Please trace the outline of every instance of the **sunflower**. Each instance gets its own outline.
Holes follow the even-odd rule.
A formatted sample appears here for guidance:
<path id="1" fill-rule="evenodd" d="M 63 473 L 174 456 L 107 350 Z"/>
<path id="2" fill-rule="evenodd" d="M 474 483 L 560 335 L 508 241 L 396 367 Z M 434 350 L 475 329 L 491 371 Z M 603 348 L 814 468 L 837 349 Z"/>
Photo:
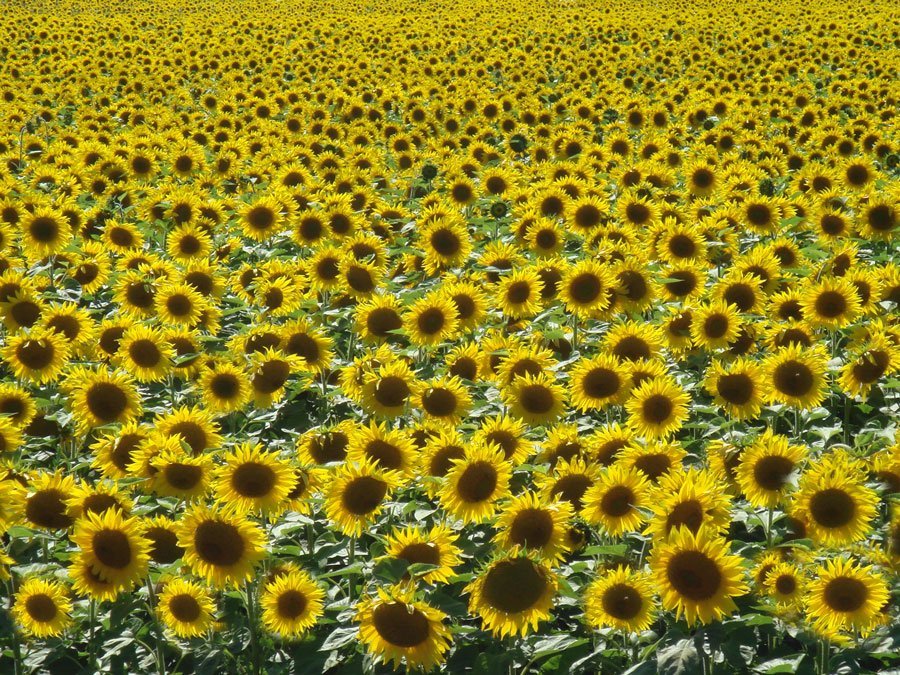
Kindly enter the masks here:
<path id="1" fill-rule="evenodd" d="M 176 578 L 167 581 L 158 599 L 157 611 L 163 624 L 180 638 L 198 637 L 206 633 L 212 625 L 215 608 L 214 601 L 208 589 L 196 582 L 184 579 Z"/>
<path id="2" fill-rule="evenodd" d="M 80 548 L 80 556 L 100 578 L 126 589 L 147 574 L 149 542 L 144 538 L 140 521 L 136 518 L 126 516 L 118 509 L 108 509 L 99 514 L 87 510 L 76 522 L 74 533 L 71 537 L 71 541 Z"/>
<path id="3" fill-rule="evenodd" d="M 465 448 L 469 441 L 463 439 L 457 430 L 451 429 L 439 430 L 437 434 L 428 437 L 419 455 L 417 469 L 427 492 L 430 497 L 435 497 L 442 483 L 441 479 L 451 470 L 453 460 L 462 459 L 465 455 Z M 470 443 L 477 443 L 474 438 Z"/>
<path id="4" fill-rule="evenodd" d="M 500 310 L 506 316 L 512 319 L 523 319 L 533 317 L 541 308 L 541 296 L 543 288 L 543 282 L 534 267 L 526 267 L 514 270 L 500 281 L 496 290 Z"/>
<path id="5" fill-rule="evenodd" d="M 471 397 L 466 387 L 457 376 L 445 377 L 447 376 L 418 384 L 415 388 L 414 399 L 417 407 L 421 409 L 429 420 L 444 422 L 448 424 L 456 424 L 467 415 L 472 402 Z"/>
<path id="6" fill-rule="evenodd" d="M 0 303 L 0 312 L 3 316 L 4 323 L 11 332 L 24 328 L 30 328 L 38 324 L 47 305 L 36 290 L 22 289 L 12 293 L 7 293 L 7 299 Z"/>
<path id="7" fill-rule="evenodd" d="M 689 625 L 699 621 L 704 624 L 720 619 L 737 609 L 732 597 L 744 595 L 749 589 L 743 580 L 743 569 L 740 557 L 727 553 L 727 541 L 704 528 L 695 533 L 686 528 L 679 528 L 673 531 L 669 539 L 656 545 L 651 553 L 650 564 L 653 578 L 660 590 L 663 608 L 676 612 L 677 619 L 684 618 Z"/>
<path id="8" fill-rule="evenodd" d="M 645 476 L 633 467 L 629 468 L 622 465 L 613 465 L 603 470 L 596 481 L 584 494 L 581 515 L 588 523 L 600 526 L 608 535 L 615 536 L 636 531 L 645 518 L 640 509 L 644 508 L 648 505 L 650 496 L 650 486 Z"/>
<path id="9" fill-rule="evenodd" d="M 178 545 L 185 550 L 184 559 L 194 573 L 216 587 L 238 584 L 252 576 L 254 565 L 264 556 L 265 535 L 260 527 L 242 516 L 219 511 L 200 505 L 189 507 L 177 525 Z"/>
<path id="10" fill-rule="evenodd" d="M 5 416 L 0 416 L 0 456 L 14 452 L 22 444 L 22 435 L 20 430 L 10 418 Z"/>
<path id="11" fill-rule="evenodd" d="M 455 346 L 448 352 L 445 358 L 446 369 L 449 375 L 457 377 L 463 380 L 474 382 L 480 380 L 480 373 L 481 355 L 478 346 L 475 342 L 467 342 Z"/>
<path id="12" fill-rule="evenodd" d="M 67 393 L 77 426 L 82 434 L 94 427 L 115 423 L 127 423 L 139 417 L 142 411 L 141 399 L 134 381 L 130 375 L 121 371 L 111 371 L 101 367 L 95 370 L 79 369 L 70 375 L 63 388 Z"/>
<path id="13" fill-rule="evenodd" d="M 79 307 L 73 303 L 53 304 L 43 312 L 40 321 L 40 325 L 64 335 L 70 346 L 71 352 L 78 355 L 91 356 L 95 347 L 95 334 L 96 326 L 93 319 L 87 310 Z"/>
<path id="14" fill-rule="evenodd" d="M 505 506 L 496 520 L 495 527 L 498 531 L 494 539 L 494 543 L 507 550 L 521 549 L 535 554 L 535 556 L 552 564 L 558 562 L 568 550 L 567 534 L 573 514 L 571 503 L 564 501 L 545 503 L 536 493 L 526 492 L 516 496 Z"/>
<path id="15" fill-rule="evenodd" d="M 63 586 L 58 582 L 29 577 L 21 583 L 11 613 L 27 635 L 39 638 L 52 637 L 62 634 L 72 623 L 71 614 L 72 606 Z"/>
<path id="16" fill-rule="evenodd" d="M 73 477 L 57 471 L 51 474 L 43 472 L 39 472 L 29 477 L 24 505 L 24 516 L 25 524 L 34 528 L 50 530 L 57 530 L 69 528 L 75 520 L 68 515 L 65 501 L 71 494 L 75 486 L 75 481 Z"/>
<path id="17" fill-rule="evenodd" d="M 522 636 L 536 629 L 539 623 L 550 618 L 550 612 L 557 589 L 557 578 L 550 568 L 518 552 L 513 551 L 490 562 L 463 591 L 470 594 L 469 611 L 481 617 L 485 629 L 490 630 L 495 637 Z"/>
<path id="18" fill-rule="evenodd" d="M 166 251 L 172 259 L 182 262 L 187 262 L 193 260 L 202 260 L 208 258 L 213 249 L 213 243 L 208 233 L 198 225 L 192 224 L 184 224 L 169 232 L 166 238 Z"/>
<path id="19" fill-rule="evenodd" d="M 616 286 L 617 301 L 625 311 L 641 312 L 651 306 L 658 294 L 658 288 L 646 261 L 637 251 L 630 251 L 631 255 L 612 266 L 611 273 Z"/>
<path id="20" fill-rule="evenodd" d="M 379 588 L 376 595 L 363 598 L 356 606 L 355 621 L 359 622 L 359 637 L 367 651 L 383 662 L 391 662 L 395 670 L 404 662 L 407 669 L 428 671 L 442 664 L 451 642 L 451 635 L 448 627 L 444 625 L 446 614 L 415 598 L 415 587 L 410 584 L 402 584 L 387 588 Z"/>
<path id="21" fill-rule="evenodd" d="M 157 415 L 153 423 L 155 430 L 164 436 L 179 436 L 189 447 L 192 454 L 196 456 L 206 451 L 221 446 L 222 438 L 218 432 L 219 428 L 212 413 L 200 407 L 182 406 Z"/>
<path id="22" fill-rule="evenodd" d="M 574 514 L 580 512 L 583 507 L 583 498 L 588 489 L 595 483 L 599 476 L 600 470 L 595 464 L 586 462 L 583 458 L 576 457 L 571 460 L 559 460 L 550 472 L 536 478 L 537 488 L 544 500 L 551 501 L 563 500 L 568 502 L 572 505 Z"/>
<path id="23" fill-rule="evenodd" d="M 580 359 L 570 373 L 571 383 L 571 397 L 573 406 L 580 411 L 601 410 L 610 405 L 619 404 L 626 398 L 630 388 L 630 380 L 628 370 L 616 356 L 606 354 L 602 354 L 591 359 Z"/>
<path id="24" fill-rule="evenodd" d="M 556 364 L 552 351 L 531 343 L 523 344 L 517 341 L 509 341 L 506 357 L 501 356 L 496 371 L 496 379 L 502 387 L 506 387 L 517 378 L 526 375 L 537 377 L 543 374 L 552 375 Z"/>
<path id="25" fill-rule="evenodd" d="M 797 491 L 793 495 L 789 510 L 793 517 L 806 523 L 808 535 L 814 542 L 829 546 L 837 546 L 864 539 L 871 530 L 872 522 L 877 513 L 878 496 L 872 489 L 862 484 L 862 477 L 850 467 L 837 471 L 828 470 L 827 465 L 819 464 L 801 477 Z"/>
<path id="26" fill-rule="evenodd" d="M 681 469 L 671 471 L 660 478 L 655 500 L 648 505 L 651 511 L 650 522 L 644 533 L 653 535 L 655 540 L 664 540 L 680 529 L 686 529 L 694 533 L 704 529 L 711 533 L 720 533 L 727 529 L 731 519 L 730 499 L 718 488 L 716 476 L 706 471 L 692 468 L 687 470 Z"/>
<path id="27" fill-rule="evenodd" d="M 544 372 L 536 376 L 528 374 L 516 378 L 501 392 L 504 401 L 510 408 L 510 414 L 514 417 L 522 420 L 531 425 L 544 425 L 554 421 L 564 414 L 565 410 L 566 393 L 562 386 L 556 382 L 554 377 Z"/>
<path id="28" fill-rule="evenodd" d="M 760 414 L 764 400 L 763 394 L 762 371 L 756 363 L 748 359 L 739 358 L 727 363 L 715 359 L 706 373 L 705 388 L 714 399 L 715 404 L 723 408 L 730 417 L 737 420 L 754 419 Z"/>
<path id="29" fill-rule="evenodd" d="M 401 300 L 397 296 L 389 294 L 373 295 L 357 304 L 354 315 L 355 319 L 356 332 L 368 343 L 379 343 L 384 341 L 398 338 L 403 326 L 403 319 L 401 314 L 402 306 Z"/>
<path id="30" fill-rule="evenodd" d="M 495 445 L 483 445 L 467 450 L 463 458 L 452 460 L 452 466 L 446 474 L 439 495 L 441 506 L 450 514 L 466 523 L 482 522 L 494 515 L 497 509 L 497 502 L 508 494 L 511 471 L 501 449 Z"/>
<path id="31" fill-rule="evenodd" d="M 687 456 L 687 452 L 679 444 L 662 442 L 644 447 L 631 446 L 624 449 L 618 460 L 625 466 L 632 466 L 646 476 L 649 481 L 656 483 L 661 479 L 680 466 L 683 459 Z"/>
<path id="32" fill-rule="evenodd" d="M 721 300 L 728 304 L 735 306 L 740 313 L 752 313 L 757 311 L 764 305 L 764 295 L 762 291 L 762 284 L 758 277 L 748 274 L 733 272 L 728 274 L 718 283 L 714 286 L 711 293 L 714 300 Z"/>
<path id="33" fill-rule="evenodd" d="M 530 248 L 539 257 L 548 257 L 558 255 L 562 249 L 566 239 L 565 232 L 556 221 L 541 217 L 535 217 L 529 222 L 526 232 L 526 237 Z"/>
<path id="34" fill-rule="evenodd" d="M 299 461 L 305 465 L 323 465 L 335 462 L 345 461 L 353 427 L 351 422 L 345 421 L 333 427 L 318 428 L 309 430 L 298 438 L 296 446 Z"/>
<path id="35" fill-rule="evenodd" d="M 822 348 L 818 345 L 808 349 L 792 345 L 771 354 L 763 364 L 770 401 L 779 402 L 792 407 L 809 410 L 819 405 L 825 397 L 825 373 L 827 362 L 827 356 Z"/>
<path id="36" fill-rule="evenodd" d="M 123 478 L 128 475 L 128 467 L 132 463 L 135 452 L 140 444 L 148 438 L 148 432 L 137 423 L 131 422 L 122 426 L 118 431 L 103 433 L 90 447 L 94 457 L 92 466 L 101 472 L 104 477 L 115 479 Z"/>
<path id="37" fill-rule="evenodd" d="M 174 326 L 193 326 L 199 321 L 204 311 L 208 309 L 208 304 L 205 298 L 192 286 L 186 283 L 177 283 L 173 284 L 165 284 L 159 287 L 155 295 L 154 304 L 156 312 L 163 323 Z"/>
<path id="38" fill-rule="evenodd" d="M 428 274 L 434 276 L 445 270 L 463 266 L 471 254 L 472 248 L 471 239 L 466 229 L 465 221 L 457 214 L 448 214 L 429 221 L 419 232 L 419 237 L 424 254 L 424 262 Z"/>
<path id="39" fill-rule="evenodd" d="M 177 524 L 174 520 L 165 516 L 156 516 L 145 519 L 142 523 L 144 537 L 149 543 L 148 553 L 151 561 L 158 565 L 169 565 L 181 559 L 186 551 L 178 545 Z"/>
<path id="40" fill-rule="evenodd" d="M 631 397 L 626 403 L 629 425 L 637 433 L 650 440 L 665 438 L 676 432 L 688 417 L 690 398 L 670 377 L 648 380 L 632 391 Z"/>
<path id="41" fill-rule="evenodd" d="M 782 608 L 798 608 L 802 603 L 806 590 L 806 580 L 799 566 L 789 562 L 777 562 L 769 571 L 764 584 L 765 592 Z"/>
<path id="42" fill-rule="evenodd" d="M 247 238 L 260 242 L 264 242 L 285 228 L 287 224 L 287 219 L 283 202 L 270 195 L 262 195 L 253 201 L 243 204 L 238 212 L 241 231 Z"/>
<path id="43" fill-rule="evenodd" d="M 460 550 L 456 545 L 457 536 L 450 527 L 444 524 L 438 524 L 427 531 L 417 526 L 409 526 L 402 529 L 395 529 L 386 539 L 386 555 L 404 561 L 409 565 L 425 565 L 429 567 L 425 572 L 415 575 L 425 583 L 436 584 L 447 584 L 453 573 L 453 569 L 461 563 Z"/>
<path id="44" fill-rule="evenodd" d="M 850 323 L 859 315 L 861 308 L 859 298 L 855 288 L 846 277 L 830 277 L 817 282 L 808 284 L 801 296 L 801 307 L 804 317 L 808 323 L 814 327 L 821 326 L 834 330 L 844 327 Z"/>
<path id="45" fill-rule="evenodd" d="M 611 326 L 603 339 L 602 346 L 606 352 L 625 362 L 635 362 L 654 359 L 660 353 L 664 340 L 661 330 L 655 325 L 630 321 L 625 321 Z"/>
<path id="46" fill-rule="evenodd" d="M 587 586 L 584 597 L 585 607 L 585 620 L 590 627 L 596 630 L 608 628 L 630 633 L 639 633 L 649 628 L 656 615 L 656 605 L 652 580 L 646 572 L 634 570 L 620 565 L 614 570 L 608 571 L 600 575 Z"/>
<path id="47" fill-rule="evenodd" d="M 382 417 L 391 418 L 399 416 L 403 414 L 412 398 L 417 384 L 415 374 L 406 362 L 398 358 L 389 363 L 378 366 L 376 370 L 365 375 L 362 391 L 362 403 L 367 410 Z"/>
<path id="48" fill-rule="evenodd" d="M 126 493 L 120 491 L 117 483 L 110 481 L 100 481 L 92 483 L 85 483 L 77 485 L 66 499 L 67 514 L 76 520 L 89 512 L 99 515 L 110 509 L 117 509 L 127 516 L 130 512 L 133 505 L 131 500 Z"/>
<path id="49" fill-rule="evenodd" d="M 831 632 L 846 629 L 852 629 L 864 635 L 868 634 L 873 627 L 879 623 L 881 609 L 889 600 L 889 589 L 883 577 L 871 566 L 866 566 L 845 558 L 839 557 L 826 561 L 817 568 L 815 577 L 809 584 L 805 602 L 807 616 L 817 629 Z"/>
<path id="50" fill-rule="evenodd" d="M 271 407 L 284 397 L 289 378 L 302 368 L 302 362 L 300 358 L 269 347 L 262 351 L 254 352 L 250 358 L 250 382 L 253 401 L 257 408 L 263 409 Z"/>
<path id="51" fill-rule="evenodd" d="M 218 469 L 212 486 L 220 505 L 225 509 L 240 514 L 254 513 L 267 514 L 278 511 L 294 485 L 294 475 L 291 467 L 287 462 L 279 458 L 277 452 L 265 452 L 261 444 L 248 442 L 244 442 L 222 457 L 225 464 Z"/>
<path id="52" fill-rule="evenodd" d="M 161 381 L 172 368 L 175 354 L 173 347 L 165 341 L 163 334 L 159 330 L 140 325 L 134 325 L 126 330 L 122 337 L 119 347 L 117 358 L 119 365 L 129 371 L 139 383 Z"/>
<path id="53" fill-rule="evenodd" d="M 325 513 L 334 526 L 347 536 L 359 536 L 379 514 L 391 492 L 401 484 L 402 476 L 396 472 L 379 468 L 373 461 L 367 459 L 359 462 L 346 462 L 336 469 L 325 492 Z"/>
<path id="54" fill-rule="evenodd" d="M 741 319 L 735 307 L 720 300 L 720 301 L 701 306 L 693 310 L 690 330 L 694 342 L 697 346 L 712 350 L 726 348 L 737 339 L 741 325 Z"/>
<path id="55" fill-rule="evenodd" d="M 846 363 L 842 369 L 839 381 L 841 388 L 849 394 L 865 399 L 869 395 L 871 388 L 888 376 L 892 375 L 900 369 L 900 344 L 895 344 L 883 335 L 875 334 L 866 343 L 851 348 Z"/>
<path id="56" fill-rule="evenodd" d="M 767 429 L 757 440 L 741 453 L 735 472 L 736 482 L 752 506 L 772 508 L 782 502 L 790 485 L 790 479 L 806 456 L 808 448 L 797 445 L 789 445 L 788 439 Z"/>
<path id="57" fill-rule="evenodd" d="M 595 318 L 601 315 L 607 308 L 610 302 L 608 291 L 616 286 L 608 270 L 599 263 L 588 259 L 583 259 L 566 268 L 560 281 L 560 292 L 566 309 L 582 318 Z"/>
<path id="58" fill-rule="evenodd" d="M 0 383 L 0 415 L 4 416 L 7 422 L 20 429 L 26 429 L 37 413 L 37 406 L 28 390 L 13 383 Z"/>
<path id="59" fill-rule="evenodd" d="M 351 462 L 370 462 L 382 469 L 408 474 L 412 473 L 415 465 L 416 449 L 412 439 L 406 430 L 392 429 L 384 423 L 379 423 L 373 420 L 367 425 L 358 425 L 350 435 L 347 450 L 347 460 Z"/>
<path id="60" fill-rule="evenodd" d="M 431 294 L 413 303 L 404 314 L 404 325 L 413 344 L 419 346 L 435 346 L 451 338 L 458 328 L 458 314 L 455 306 L 451 300 L 442 294 Z"/>
<path id="61" fill-rule="evenodd" d="M 243 408 L 249 400 L 251 395 L 249 378 L 245 370 L 239 366 L 228 362 L 217 361 L 202 371 L 198 383 L 205 408 L 222 414 L 226 414 Z"/>
<path id="62" fill-rule="evenodd" d="M 155 298 L 158 283 L 154 277 L 147 274 L 145 270 L 130 269 L 117 276 L 113 290 L 113 299 L 127 316 L 139 319 L 152 317 L 155 309 Z"/>
<path id="63" fill-rule="evenodd" d="M 263 624 L 269 631 L 288 638 L 300 636 L 314 625 L 323 613 L 323 600 L 326 594 L 312 579 L 307 573 L 301 570 L 292 570 L 266 583 L 260 596 L 261 616 Z"/>
<path id="64" fill-rule="evenodd" d="M 20 223 L 20 242 L 24 250 L 25 255 L 29 260 L 37 261 L 59 252 L 71 242 L 72 232 L 69 222 L 64 214 L 53 209 L 44 207 L 40 207 L 26 214 Z"/>
<path id="65" fill-rule="evenodd" d="M 361 299 L 373 295 L 381 283 L 384 271 L 381 267 L 369 262 L 360 262 L 352 256 L 345 256 L 342 260 L 340 266 L 342 285 L 350 296 Z"/>
<path id="66" fill-rule="evenodd" d="M 7 337 L 6 344 L 0 352 L 17 378 L 26 379 L 38 384 L 42 384 L 55 381 L 59 378 L 69 358 L 69 346 L 64 336 L 48 328 L 25 332 L 20 332 Z"/>
<path id="67" fill-rule="evenodd" d="M 301 319 L 289 322 L 282 327 L 283 352 L 299 358 L 306 370 L 314 374 L 320 373 L 328 369 L 333 357 L 331 339 L 320 329 L 312 326 L 305 320 Z"/>

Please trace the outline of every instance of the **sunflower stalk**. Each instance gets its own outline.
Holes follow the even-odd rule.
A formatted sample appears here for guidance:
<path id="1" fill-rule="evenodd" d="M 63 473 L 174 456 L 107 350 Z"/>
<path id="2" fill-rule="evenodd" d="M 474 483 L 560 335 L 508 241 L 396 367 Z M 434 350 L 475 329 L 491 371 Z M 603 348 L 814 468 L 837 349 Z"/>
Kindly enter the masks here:
<path id="1" fill-rule="evenodd" d="M 164 648 L 165 637 L 158 617 L 156 614 L 155 609 L 158 605 L 152 579 L 148 576 L 147 580 L 148 596 L 149 603 L 148 606 L 150 615 L 153 617 L 153 622 L 158 634 L 158 639 L 155 646 L 155 657 L 158 675 L 166 675 Z"/>
<path id="2" fill-rule="evenodd" d="M 257 675 L 261 672 L 261 667 L 259 637 L 257 627 L 256 607 L 254 601 L 254 586 L 252 581 L 248 580 L 245 584 L 245 594 L 248 618 L 248 628 L 250 641 L 252 665 L 252 672 Z"/>

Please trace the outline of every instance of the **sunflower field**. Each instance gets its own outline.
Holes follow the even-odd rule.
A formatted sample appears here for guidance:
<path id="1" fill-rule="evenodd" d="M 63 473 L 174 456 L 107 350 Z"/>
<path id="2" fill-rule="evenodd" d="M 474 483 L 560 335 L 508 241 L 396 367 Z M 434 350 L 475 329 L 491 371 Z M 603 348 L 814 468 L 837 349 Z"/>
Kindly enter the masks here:
<path id="1" fill-rule="evenodd" d="M 493 674 L 897 673 L 900 668 L 900 226 L 900 15 L 888 0 L 630 0 L 339 0 L 6 0 L 0 30 L 0 673 L 358 674 L 400 671 Z"/>

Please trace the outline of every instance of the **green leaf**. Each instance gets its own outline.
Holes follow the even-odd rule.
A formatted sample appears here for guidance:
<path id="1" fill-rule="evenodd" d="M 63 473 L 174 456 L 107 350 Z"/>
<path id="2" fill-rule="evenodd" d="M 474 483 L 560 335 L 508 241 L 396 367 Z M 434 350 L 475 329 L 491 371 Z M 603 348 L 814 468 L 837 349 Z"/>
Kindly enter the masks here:
<path id="1" fill-rule="evenodd" d="M 625 555 L 628 550 L 628 546 L 625 544 L 618 544 L 614 545 L 601 545 L 591 546 L 584 549 L 583 554 L 588 556 L 599 555 L 621 556 Z"/>
<path id="2" fill-rule="evenodd" d="M 700 671 L 700 658 L 693 639 L 687 638 L 680 641 L 673 645 L 660 650 L 657 654 L 658 672 L 662 675 L 693 675 Z"/>
<path id="3" fill-rule="evenodd" d="M 800 654 L 795 656 L 772 659 L 761 664 L 757 667 L 756 671 L 767 675 L 772 675 L 778 673 L 796 673 L 801 662 L 804 658 L 806 654 Z"/>

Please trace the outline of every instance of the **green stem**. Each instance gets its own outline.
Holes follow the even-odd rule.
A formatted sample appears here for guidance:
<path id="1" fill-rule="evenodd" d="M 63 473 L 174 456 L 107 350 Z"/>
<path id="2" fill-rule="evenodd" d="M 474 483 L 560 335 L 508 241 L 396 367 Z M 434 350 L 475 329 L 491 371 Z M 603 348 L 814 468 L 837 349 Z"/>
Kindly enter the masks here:
<path id="1" fill-rule="evenodd" d="M 352 568 L 355 562 L 356 535 L 350 537 L 348 557 L 348 566 Z M 351 572 L 348 576 L 348 596 L 351 602 L 355 599 L 355 573 Z"/>
<path id="2" fill-rule="evenodd" d="M 151 615 L 158 634 L 158 638 L 156 642 L 156 662 L 159 675 L 166 675 L 165 656 L 164 649 L 165 639 L 163 629 L 160 623 L 156 610 L 158 604 L 153 586 L 153 580 L 148 576 L 147 581 L 147 585 L 149 597 L 149 606 Z"/>
<path id="3" fill-rule="evenodd" d="M 18 630 L 12 629 L 12 637 L 14 656 L 14 675 L 21 675 L 24 671 L 22 662 L 21 645 Z M 10 605 L 9 609 L 11 609 L 15 596 L 14 582 L 12 578 L 5 584 Z"/>
<path id="4" fill-rule="evenodd" d="M 767 510 L 766 537 L 766 545 L 767 549 L 770 549 L 772 545 L 772 536 L 773 514 L 774 509 L 770 506 Z"/>
<path id="5" fill-rule="evenodd" d="M 245 585 L 245 589 L 248 619 L 248 624 L 250 640 L 252 660 L 252 672 L 257 675 L 261 672 L 260 661 L 260 651 L 258 639 L 254 598 L 254 589 L 251 581 L 247 581 Z"/>
<path id="6" fill-rule="evenodd" d="M 95 649 L 95 645 L 96 601 L 92 597 L 89 603 L 89 635 L 88 640 L 89 662 L 96 673 L 99 671 Z"/>

